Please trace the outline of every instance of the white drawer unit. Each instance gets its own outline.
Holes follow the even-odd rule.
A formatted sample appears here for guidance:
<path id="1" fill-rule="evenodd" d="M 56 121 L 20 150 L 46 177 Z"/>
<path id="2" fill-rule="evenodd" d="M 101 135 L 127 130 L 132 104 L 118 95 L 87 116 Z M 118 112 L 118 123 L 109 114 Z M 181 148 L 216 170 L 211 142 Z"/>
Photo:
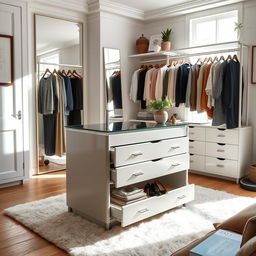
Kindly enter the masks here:
<path id="1" fill-rule="evenodd" d="M 218 143 L 206 142 L 206 155 L 209 156 L 223 158 L 227 159 L 236 160 L 238 159 L 238 149 L 239 149 L 238 145 L 233 145 L 221 143 Z"/>
<path id="2" fill-rule="evenodd" d="M 117 147 L 113 148 L 111 152 L 111 158 L 115 166 L 120 166 L 137 163 L 141 162 L 160 158 L 170 156 L 176 155 L 188 152 L 188 140 L 187 136 L 182 138 L 170 139 L 149 142 Z"/>
<path id="3" fill-rule="evenodd" d="M 189 168 L 189 156 L 187 152 L 186 154 L 182 154 L 175 156 L 154 160 L 149 161 L 137 164 L 130 165 L 113 169 L 111 172 L 111 178 L 117 188 L 120 187 L 125 186 L 143 181 L 166 175 L 180 171 L 185 170 Z"/>
<path id="4" fill-rule="evenodd" d="M 189 126 L 189 138 L 190 140 L 205 141 L 205 127 L 191 126 Z"/>
<path id="5" fill-rule="evenodd" d="M 226 129 L 222 127 L 204 126 L 193 126 L 193 128 L 189 128 L 189 145 L 190 159 L 190 168 L 191 170 L 200 172 L 200 174 L 211 175 L 217 175 L 222 178 L 235 180 L 238 184 L 240 178 L 247 175 L 248 166 L 251 160 L 252 144 L 252 127 L 245 127 L 233 129 Z M 203 136 L 199 137 L 200 131 L 205 135 L 205 140 L 202 141 Z"/>
<path id="6" fill-rule="evenodd" d="M 189 152 L 193 154 L 204 155 L 205 155 L 205 142 L 201 141 L 191 140 L 189 140 Z"/>
<path id="7" fill-rule="evenodd" d="M 205 170 L 210 173 L 213 174 L 224 176 L 235 178 L 237 177 L 238 167 L 238 161 L 230 160 L 222 158 L 220 158 L 206 157 L 206 165 Z"/>
<path id="8" fill-rule="evenodd" d="M 205 156 L 200 155 L 190 154 L 190 169 L 193 170 L 198 170 L 202 171 L 205 170 Z"/>
<path id="9" fill-rule="evenodd" d="M 108 129 L 104 131 L 105 124 L 96 129 L 97 125 L 90 125 L 88 129 L 75 127 L 73 128 L 67 128 L 67 200 L 68 209 L 73 212 L 99 224 L 103 225 L 108 229 L 113 223 L 120 222 L 123 227 L 186 203 L 194 199 L 194 186 L 188 184 L 189 153 L 189 142 L 187 134 L 188 129 L 185 124 L 179 125 L 172 125 L 160 127 L 146 127 L 135 129 L 133 123 L 123 123 L 120 130 L 112 132 Z M 156 180 L 165 185 L 170 191 L 164 195 L 147 198 L 140 201 L 122 206 L 111 203 L 111 190 L 115 188 L 119 188 L 131 185 L 144 189 L 145 184 L 155 182 Z M 125 132 L 121 130 L 125 128 Z"/>
<path id="10" fill-rule="evenodd" d="M 215 128 L 209 128 L 207 129 L 206 130 L 206 141 L 211 142 L 224 143 L 229 144 L 233 144 L 237 145 L 239 141 L 239 133 L 237 129 L 233 129 Z"/>
<path id="11" fill-rule="evenodd" d="M 126 226 L 144 219 L 155 215 L 165 211 L 171 208 L 173 208 L 186 203 L 190 201 L 194 200 L 194 185 L 192 184 L 182 187 L 178 188 L 168 192 L 169 193 L 156 197 L 151 197 L 147 199 L 128 205 L 124 206 L 111 205 L 111 215 L 121 222 L 121 226 Z"/>

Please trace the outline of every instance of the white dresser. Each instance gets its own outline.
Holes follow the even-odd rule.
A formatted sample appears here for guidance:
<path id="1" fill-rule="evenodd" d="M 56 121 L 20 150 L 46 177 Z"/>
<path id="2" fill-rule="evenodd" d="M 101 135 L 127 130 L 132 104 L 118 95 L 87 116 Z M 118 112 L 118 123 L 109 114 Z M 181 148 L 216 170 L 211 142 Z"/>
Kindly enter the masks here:
<path id="1" fill-rule="evenodd" d="M 209 126 L 195 126 L 189 125 L 189 141 L 190 163 L 190 167 L 191 171 L 195 171 L 203 174 L 217 176 L 234 180 L 238 183 L 239 179 L 247 174 L 248 165 L 250 164 L 252 151 L 252 127 L 245 127 L 234 129 L 227 129 L 219 127 Z"/>
<path id="2" fill-rule="evenodd" d="M 74 127 L 66 129 L 67 133 L 67 204 L 70 210 L 93 221 L 103 225 L 108 229 L 112 223 L 118 221 L 123 227 L 170 209 L 184 204 L 194 199 L 194 185 L 188 185 L 189 154 L 188 151 L 189 143 L 187 133 L 188 129 L 185 125 L 149 127 L 146 126 L 153 126 L 145 123 L 127 122 L 129 123 L 117 123 L 106 126 L 105 124 L 99 125 L 89 125 L 85 127 Z M 110 203 L 110 197 L 111 189 L 115 187 L 118 188 L 133 184 L 142 188 L 148 183 L 155 182 L 153 181 L 158 180 L 168 188 L 168 193 L 160 196 L 149 197 L 146 199 L 124 206 L 115 205 Z"/>

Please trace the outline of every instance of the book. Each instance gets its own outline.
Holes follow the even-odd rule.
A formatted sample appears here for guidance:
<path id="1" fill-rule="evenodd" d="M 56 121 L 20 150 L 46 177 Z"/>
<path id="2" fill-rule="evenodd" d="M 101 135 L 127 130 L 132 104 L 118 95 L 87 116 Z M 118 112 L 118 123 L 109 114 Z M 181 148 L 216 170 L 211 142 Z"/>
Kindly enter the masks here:
<path id="1" fill-rule="evenodd" d="M 220 229 L 206 239 L 202 242 L 190 250 L 190 256 L 235 256 L 238 251 L 239 251 L 242 238 L 242 235 L 232 232 L 225 230 Z"/>

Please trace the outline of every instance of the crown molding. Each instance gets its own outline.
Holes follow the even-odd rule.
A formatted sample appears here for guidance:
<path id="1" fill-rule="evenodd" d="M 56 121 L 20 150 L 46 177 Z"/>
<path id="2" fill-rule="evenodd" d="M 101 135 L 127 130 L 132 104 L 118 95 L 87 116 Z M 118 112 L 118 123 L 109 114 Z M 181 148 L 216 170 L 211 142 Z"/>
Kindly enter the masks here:
<path id="1" fill-rule="evenodd" d="M 201 11 L 214 8 L 223 6 L 247 1 L 248 0 L 191 0 L 191 1 L 184 3 L 164 8 L 158 9 L 151 11 L 145 12 L 145 16 L 144 20 L 146 21 L 157 20 L 170 17 L 187 14 L 199 11 Z"/>
<path id="2" fill-rule="evenodd" d="M 89 0 L 88 3 L 88 8 L 89 14 L 97 12 L 107 12 L 119 15 L 124 16 L 131 18 L 140 20 L 144 20 L 144 11 L 140 10 L 136 8 L 130 7 L 130 6 L 117 3 L 110 0 Z"/>
<path id="3" fill-rule="evenodd" d="M 83 0 L 70 0 L 63 2 L 63 0 L 23 0 L 27 2 L 28 2 L 29 5 L 33 6 L 40 5 L 44 5 L 50 7 L 65 9 L 71 11 L 73 11 L 81 13 L 88 13 L 88 6 L 87 1 Z"/>

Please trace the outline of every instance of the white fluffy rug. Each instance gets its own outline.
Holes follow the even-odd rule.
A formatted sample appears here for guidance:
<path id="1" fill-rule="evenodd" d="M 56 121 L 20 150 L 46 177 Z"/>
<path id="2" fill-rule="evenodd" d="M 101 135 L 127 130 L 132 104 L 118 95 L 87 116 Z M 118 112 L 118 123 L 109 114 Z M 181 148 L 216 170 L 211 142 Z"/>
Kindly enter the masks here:
<path id="1" fill-rule="evenodd" d="M 190 203 L 185 207 L 174 209 L 152 219 L 139 223 L 132 227 L 121 228 L 120 226 L 116 226 L 107 232 L 101 227 L 71 213 L 67 212 L 67 208 L 64 194 L 33 202 L 15 206 L 5 210 L 5 214 L 10 216 L 51 242 L 75 256 L 166 256 L 213 229 L 212 223 L 222 221 L 249 205 L 256 202 L 254 198 L 240 197 L 223 192 L 196 186 L 196 200 Z"/>

